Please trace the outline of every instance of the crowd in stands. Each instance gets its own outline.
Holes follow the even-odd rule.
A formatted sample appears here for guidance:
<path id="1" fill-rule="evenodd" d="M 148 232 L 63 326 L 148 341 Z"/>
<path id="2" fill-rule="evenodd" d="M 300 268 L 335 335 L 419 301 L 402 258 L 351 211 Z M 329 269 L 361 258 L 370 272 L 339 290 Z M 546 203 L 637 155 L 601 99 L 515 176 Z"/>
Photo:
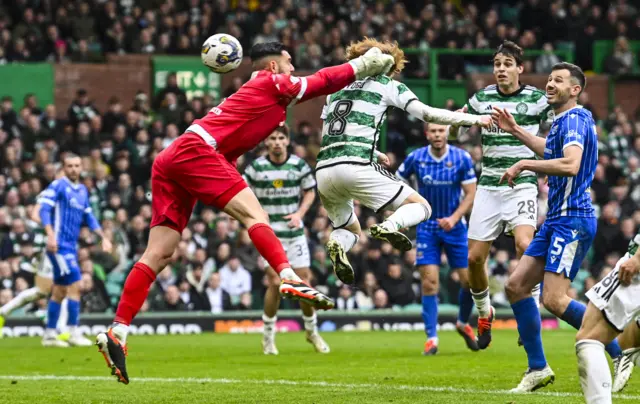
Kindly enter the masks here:
<path id="1" fill-rule="evenodd" d="M 301 0 L 188 0 L 131 1 L 127 0 L 86 1 L 61 0 L 57 1 L 16 0 L 0 4 L 0 63 L 35 61 L 90 63 L 103 61 L 105 53 L 126 53 L 196 55 L 205 39 L 218 32 L 226 32 L 237 37 L 245 49 L 260 41 L 280 40 L 287 45 L 297 65 L 304 70 L 340 63 L 344 59 L 345 47 L 350 41 L 366 36 L 396 40 L 404 47 L 416 48 L 493 49 L 505 39 L 512 40 L 525 49 L 541 49 L 549 52 L 527 61 L 527 70 L 546 74 L 554 60 L 553 47 L 575 46 L 577 63 L 586 71 L 592 68 L 592 44 L 597 39 L 616 40 L 616 49 L 607 60 L 606 69 L 612 73 L 624 74 L 630 71 L 638 57 L 629 47 L 628 39 L 640 40 L 640 8 L 629 0 L 523 0 L 481 1 Z M 460 80 L 473 63 L 483 64 L 482 59 L 448 55 L 439 59 L 441 77 Z M 412 55 L 405 75 L 424 78 L 430 74 L 427 56 Z"/>
<path id="2" fill-rule="evenodd" d="M 606 68 L 624 69 L 637 55 L 630 55 L 626 37 L 640 39 L 640 16 L 630 1 L 620 0 L 609 3 L 586 0 L 576 2 L 528 0 L 522 3 L 502 2 L 489 9 L 489 2 L 462 2 L 462 6 L 427 2 L 308 1 L 304 0 L 258 1 L 68 1 L 46 2 L 17 0 L 0 5 L 0 63 L 34 61 L 98 62 L 107 53 L 197 54 L 204 37 L 223 30 L 239 38 L 246 50 L 257 41 L 282 40 L 292 51 L 298 68 L 314 69 L 343 60 L 345 44 L 365 35 L 399 40 L 403 46 L 422 48 L 492 48 L 508 37 L 527 47 L 550 51 L 528 63 L 527 70 L 545 73 L 557 58 L 552 52 L 558 41 L 575 41 L 577 61 L 586 69 L 591 68 L 591 43 L 595 38 L 618 39 Z M 102 252 L 88 230 L 81 235 L 79 259 L 83 275 L 82 312 L 103 312 L 116 307 L 127 272 L 145 249 L 151 212 L 149 180 L 151 163 L 158 153 L 176 139 L 195 118 L 203 115 L 218 102 L 210 97 L 188 99 L 173 75 L 168 75 L 166 88 L 155 95 L 140 92 L 132 101 L 112 96 L 107 109 L 100 112 L 92 103 L 92 89 L 78 91 L 67 111 L 57 111 L 54 105 L 40 105 L 36 97 L 28 93 L 23 99 L 0 98 L 0 305 L 32 284 L 44 240 L 30 217 L 38 194 L 58 175 L 60 157 L 68 150 L 82 156 L 84 171 L 81 181 L 89 188 L 93 209 L 114 246 L 112 252 Z M 170 265 L 160 273 L 143 310 L 202 310 L 214 312 L 261 308 L 265 283 L 262 261 L 242 226 L 225 214 L 198 204 Z M 640 225 L 640 111 L 631 117 L 617 107 L 607 116 L 597 116 L 601 154 L 592 193 L 600 221 L 596 242 L 571 292 L 580 298 L 587 288 L 611 269 Z M 323 247 L 332 228 L 318 200 L 305 219 L 312 257 L 313 283 L 337 299 L 339 310 L 405 307 L 420 300 L 419 277 L 414 268 L 415 250 L 400 255 L 389 246 L 363 236 L 349 254 L 357 273 L 357 289 L 339 284 Z M 410 149 L 426 145 L 422 124 L 395 110 L 388 118 L 388 147 L 393 166 L 397 167 Z M 488 266 L 495 305 L 507 305 L 502 285 L 515 266 L 513 240 L 503 236 L 494 244 Z M 320 142 L 320 132 L 304 121 L 292 129 L 292 152 L 314 165 Z M 475 59 L 451 55 L 440 58 L 446 78 L 463 78 Z M 459 283 L 443 259 L 440 301 L 456 304 Z M 458 143 L 470 152 L 480 173 L 481 148 L 478 133 L 473 130 Z M 408 76 L 428 77 L 428 61 L 422 56 L 413 57 Z M 356 206 L 358 216 L 364 227 L 382 219 L 370 210 Z M 544 220 L 547 187 L 541 178 L 539 223 Z M 260 147 L 239 161 L 239 167 L 265 151 Z M 582 94 L 581 102 L 589 108 L 589 93 Z M 235 92 L 238 82 L 224 91 L 225 96 Z M 450 109 L 461 107 L 449 102 Z"/>

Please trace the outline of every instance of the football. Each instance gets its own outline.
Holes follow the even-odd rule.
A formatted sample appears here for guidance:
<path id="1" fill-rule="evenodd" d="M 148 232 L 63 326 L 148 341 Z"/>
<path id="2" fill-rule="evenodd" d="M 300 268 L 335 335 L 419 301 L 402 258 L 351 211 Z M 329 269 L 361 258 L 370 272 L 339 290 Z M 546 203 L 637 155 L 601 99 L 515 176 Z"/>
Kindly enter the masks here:
<path id="1" fill-rule="evenodd" d="M 237 68 L 241 63 L 243 55 L 243 50 L 239 41 L 233 36 L 226 34 L 217 34 L 208 38 L 203 44 L 201 52 L 201 58 L 204 65 L 208 67 L 212 71 L 218 73 L 227 73 Z"/>

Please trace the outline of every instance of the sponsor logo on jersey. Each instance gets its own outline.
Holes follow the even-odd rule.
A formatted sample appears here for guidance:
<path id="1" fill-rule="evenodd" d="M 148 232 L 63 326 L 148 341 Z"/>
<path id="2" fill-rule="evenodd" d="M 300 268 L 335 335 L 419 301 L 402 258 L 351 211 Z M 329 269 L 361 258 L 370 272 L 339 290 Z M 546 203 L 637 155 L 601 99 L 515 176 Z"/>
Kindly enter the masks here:
<path id="1" fill-rule="evenodd" d="M 284 184 L 283 180 L 281 179 L 275 179 L 277 180 L 273 180 L 272 185 L 273 183 L 274 188 L 282 188 Z"/>
<path id="2" fill-rule="evenodd" d="M 450 181 L 436 180 L 430 175 L 426 175 L 422 177 L 423 183 L 427 185 L 452 185 L 454 181 Z"/>

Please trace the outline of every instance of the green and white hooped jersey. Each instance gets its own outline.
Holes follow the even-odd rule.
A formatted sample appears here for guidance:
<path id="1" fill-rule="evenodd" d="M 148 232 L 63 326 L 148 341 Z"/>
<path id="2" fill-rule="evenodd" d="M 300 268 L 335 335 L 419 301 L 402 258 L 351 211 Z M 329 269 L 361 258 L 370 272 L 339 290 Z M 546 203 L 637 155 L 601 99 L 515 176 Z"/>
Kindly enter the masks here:
<path id="1" fill-rule="evenodd" d="M 528 132 L 537 136 L 541 123 L 553 121 L 553 110 L 547 103 L 547 98 L 544 92 L 532 86 L 524 85 L 514 94 L 505 95 L 500 93 L 496 85 L 491 85 L 473 95 L 467 103 L 468 112 L 472 114 L 481 115 L 491 114 L 493 107 L 505 109 L 513 115 L 518 125 L 522 127 Z M 528 159 L 535 159 L 535 153 L 512 135 L 503 131 L 495 125 L 489 128 L 482 128 L 482 147 L 483 151 L 482 164 L 482 173 L 478 183 L 481 188 L 498 189 L 509 186 L 506 182 L 498 184 L 505 171 L 518 161 Z M 537 187 L 537 177 L 535 173 L 530 171 L 523 171 L 515 182 L 518 187 Z"/>
<path id="2" fill-rule="evenodd" d="M 283 218 L 298 211 L 302 192 L 313 188 L 317 185 L 311 168 L 302 158 L 292 155 L 282 164 L 274 164 L 266 157 L 260 157 L 247 166 L 243 176 L 253 190 L 264 210 L 268 213 L 271 226 L 279 239 L 292 239 L 304 235 L 304 228 L 290 229 L 287 224 L 288 220 Z"/>
<path id="3" fill-rule="evenodd" d="M 635 255 L 640 245 L 640 233 L 639 233 L 635 235 L 635 236 L 629 243 L 628 250 L 627 250 L 629 255 L 631 256 Z"/>
<path id="4" fill-rule="evenodd" d="M 384 75 L 380 75 L 355 82 L 328 97 L 321 116 L 324 122 L 323 127 L 321 148 L 317 158 L 316 170 L 339 164 L 368 164 L 375 160 L 375 152 L 381 126 L 386 116 L 387 109 L 392 106 L 405 110 L 409 103 L 417 99 L 416 95 L 405 85 Z"/>

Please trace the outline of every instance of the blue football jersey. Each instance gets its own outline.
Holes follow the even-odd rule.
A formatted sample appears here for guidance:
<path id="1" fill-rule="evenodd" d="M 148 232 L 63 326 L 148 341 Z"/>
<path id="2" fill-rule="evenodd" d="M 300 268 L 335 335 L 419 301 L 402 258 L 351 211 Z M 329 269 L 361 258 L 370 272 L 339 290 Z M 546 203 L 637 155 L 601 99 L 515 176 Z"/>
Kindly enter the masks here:
<path id="1" fill-rule="evenodd" d="M 544 159 L 556 159 L 564 157 L 564 149 L 574 144 L 584 149 L 578 173 L 575 177 L 549 176 L 548 183 L 549 187 L 547 219 L 553 219 L 564 216 L 588 218 L 595 217 L 590 194 L 590 189 L 598 161 L 598 144 L 596 128 L 591 112 L 579 106 L 562 113 L 555 117 L 546 142 L 544 153 Z"/>
<path id="2" fill-rule="evenodd" d="M 453 214 L 460 204 L 462 192 L 462 184 L 476 183 L 476 177 L 472 159 L 468 152 L 455 146 L 447 145 L 447 149 L 442 157 L 438 158 L 431 153 L 431 146 L 423 147 L 412 152 L 399 167 L 396 175 L 408 181 L 412 176 L 415 176 L 419 193 L 432 205 L 432 215 L 428 221 L 421 223 L 418 227 L 418 231 L 435 229 L 439 228 L 436 219 L 449 217 Z M 464 226 L 463 222 L 459 221 L 458 226 Z"/>
<path id="3" fill-rule="evenodd" d="M 90 206 L 88 189 L 82 184 L 75 184 L 65 177 L 62 178 L 54 181 L 40 194 L 38 201 L 41 206 L 40 214 L 43 227 L 50 224 L 55 232 L 59 250 L 68 251 L 75 251 L 77 246 L 80 233 L 81 225 L 86 224 L 93 230 L 101 228 L 94 215 Z"/>

